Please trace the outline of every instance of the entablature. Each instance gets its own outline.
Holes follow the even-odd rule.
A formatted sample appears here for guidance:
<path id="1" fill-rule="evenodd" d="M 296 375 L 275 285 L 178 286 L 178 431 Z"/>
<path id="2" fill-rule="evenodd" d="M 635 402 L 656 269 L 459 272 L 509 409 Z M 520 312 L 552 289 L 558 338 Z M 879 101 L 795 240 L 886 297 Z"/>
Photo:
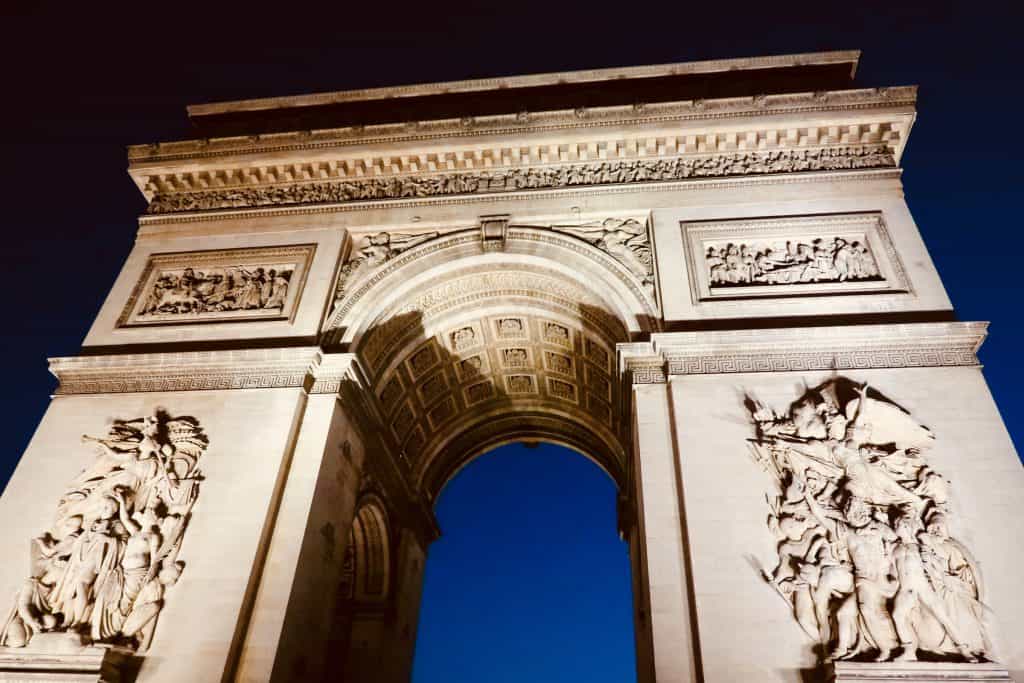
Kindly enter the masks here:
<path id="1" fill-rule="evenodd" d="M 915 87 L 772 95 L 518 114 L 178 142 L 130 148 L 131 174 L 150 202 L 149 213 L 158 214 L 297 205 L 443 197 L 541 189 L 817 171 L 896 168 L 915 115 Z"/>

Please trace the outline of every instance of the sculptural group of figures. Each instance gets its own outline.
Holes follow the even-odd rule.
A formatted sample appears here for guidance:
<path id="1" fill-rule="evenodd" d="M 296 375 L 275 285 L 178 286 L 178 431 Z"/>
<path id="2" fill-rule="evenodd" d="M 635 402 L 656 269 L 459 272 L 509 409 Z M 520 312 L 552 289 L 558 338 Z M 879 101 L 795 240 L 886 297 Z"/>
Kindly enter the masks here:
<path id="1" fill-rule="evenodd" d="M 837 378 L 808 391 L 781 417 L 748 396 L 747 403 L 757 427 L 757 438 L 750 441 L 755 458 L 777 479 L 779 493 L 770 503 L 769 525 L 778 538 L 778 562 L 773 570 L 764 570 L 765 579 L 784 597 L 804 631 L 821 644 L 827 657 L 838 659 L 872 657 L 879 661 L 913 661 L 923 652 L 930 658 L 980 660 L 989 652 L 977 569 L 967 549 L 949 534 L 949 483 L 929 466 L 924 456 L 934 440 L 933 434 L 893 402 L 844 378 Z"/>
<path id="2" fill-rule="evenodd" d="M 220 189 L 177 193 L 158 192 L 153 198 L 148 209 L 149 213 L 161 213 L 304 203 L 363 201 L 511 191 L 572 186 L 680 180 L 690 178 L 750 175 L 802 171 L 892 167 L 894 163 L 892 152 L 884 145 L 873 145 L 743 152 L 671 159 L 612 161 L 555 167 L 516 168 L 505 170 L 443 174 L 415 177 L 371 178 L 366 180 Z"/>
<path id="3" fill-rule="evenodd" d="M 102 643 L 144 649 L 149 645 L 167 588 L 176 582 L 184 566 L 177 558 L 183 534 L 199 492 L 200 474 L 198 462 L 208 443 L 198 424 L 192 418 L 171 418 L 161 412 L 140 419 L 114 422 L 105 438 L 82 437 L 97 448 L 96 458 L 68 487 L 59 501 L 53 526 L 30 543 L 30 571 L 0 632 L 0 645 L 23 648 L 39 633 L 63 632 L 83 643 Z"/>
<path id="4" fill-rule="evenodd" d="M 709 246 L 705 256 L 711 287 L 724 287 L 732 285 L 787 284 L 817 282 L 838 282 L 881 279 L 878 268 L 866 242 L 835 237 L 830 241 L 820 238 L 812 240 L 810 244 L 788 241 L 783 244 L 763 244 L 753 245 L 730 243 L 723 246 Z"/>
<path id="5" fill-rule="evenodd" d="M 251 270 L 240 266 L 214 269 L 203 272 L 190 267 L 184 268 L 179 275 L 171 271 L 161 273 L 147 293 L 138 315 L 203 313 L 263 309 L 284 309 L 293 270 L 286 267 L 256 267 Z"/>
<path id="6" fill-rule="evenodd" d="M 592 244 L 616 259 L 638 278 L 653 295 L 654 279 L 653 257 L 646 225 L 635 219 L 610 218 L 598 223 L 575 225 L 554 225 L 552 229 L 575 236 Z M 351 289 L 352 285 L 377 268 L 401 253 L 438 237 L 440 233 L 432 232 L 413 235 L 382 232 L 361 238 L 352 256 L 341 269 L 335 291 L 335 305 L 340 302 Z"/>

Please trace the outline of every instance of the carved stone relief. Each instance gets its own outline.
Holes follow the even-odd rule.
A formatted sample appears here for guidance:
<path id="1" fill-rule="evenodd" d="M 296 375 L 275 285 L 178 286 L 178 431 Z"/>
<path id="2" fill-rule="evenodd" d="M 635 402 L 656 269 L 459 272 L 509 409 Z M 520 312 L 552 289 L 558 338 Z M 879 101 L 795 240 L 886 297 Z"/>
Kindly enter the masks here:
<path id="1" fill-rule="evenodd" d="M 833 659 L 872 658 L 878 661 L 912 661 L 920 657 L 978 661 L 991 649 L 985 630 L 979 571 L 968 549 L 950 534 L 950 483 L 928 463 L 927 455 L 935 440 L 932 432 L 900 407 L 869 387 L 840 377 L 806 391 L 781 416 L 748 396 L 747 405 L 756 428 L 756 438 L 749 440 L 754 458 L 773 477 L 777 487 L 770 499 L 769 527 L 778 539 L 778 559 L 773 568 L 763 570 L 765 580 L 785 600 L 801 628 Z"/>
<path id="2" fill-rule="evenodd" d="M 346 292 L 352 284 L 360 280 L 375 268 L 382 265 L 404 251 L 437 237 L 438 233 L 434 232 L 414 235 L 382 232 L 361 238 L 358 246 L 348 261 L 342 268 L 337 280 L 335 294 L 335 304 L 344 298 Z"/>
<path id="3" fill-rule="evenodd" d="M 654 287 L 654 262 L 648 230 L 645 223 L 632 218 L 628 219 L 609 218 L 601 222 L 577 225 L 552 225 L 554 230 L 576 236 L 593 244 L 613 257 L 629 270 L 644 286 L 653 297 Z"/>
<path id="4" fill-rule="evenodd" d="M 80 638 L 83 644 L 94 643 L 116 645 L 143 650 L 150 645 L 167 590 L 176 583 L 185 566 L 177 557 L 202 481 L 199 462 L 209 443 L 197 421 L 189 417 L 171 417 L 159 411 L 152 416 L 114 422 L 105 438 L 82 437 L 96 448 L 96 458 L 70 483 L 58 503 L 53 525 L 30 543 L 30 574 L 19 591 L 0 635 L 0 646 L 25 647 L 37 634 L 59 632 Z"/>
<path id="5" fill-rule="evenodd" d="M 518 168 L 503 170 L 282 185 L 271 187 L 244 187 L 180 192 L 159 192 L 153 196 L 148 210 L 151 214 L 309 204 L 437 197 L 564 187 L 681 180 L 696 178 L 759 175 L 777 173 L 895 167 L 892 149 L 884 144 L 871 145 L 847 145 L 810 149 L 784 149 L 768 151 L 749 151 L 648 160 L 612 161 L 571 165 Z"/>
<path id="6" fill-rule="evenodd" d="M 294 247 L 228 250 L 171 254 L 158 254 L 151 256 L 142 275 L 119 320 L 119 326 L 129 326 L 225 320 L 274 319 L 289 318 L 294 312 L 316 245 L 301 245 Z"/>
<path id="7" fill-rule="evenodd" d="M 742 286 L 763 286 L 826 282 L 884 281 L 864 236 L 850 241 L 840 235 L 825 238 L 817 237 L 808 242 L 785 240 L 763 240 L 747 243 L 720 242 L 708 244 L 704 258 L 711 290 Z"/>
<path id="8" fill-rule="evenodd" d="M 879 213 L 856 213 L 798 217 L 684 222 L 682 228 L 690 279 L 692 297 L 695 304 L 724 300 L 789 297 L 822 294 L 897 294 L 911 292 L 910 284 Z"/>

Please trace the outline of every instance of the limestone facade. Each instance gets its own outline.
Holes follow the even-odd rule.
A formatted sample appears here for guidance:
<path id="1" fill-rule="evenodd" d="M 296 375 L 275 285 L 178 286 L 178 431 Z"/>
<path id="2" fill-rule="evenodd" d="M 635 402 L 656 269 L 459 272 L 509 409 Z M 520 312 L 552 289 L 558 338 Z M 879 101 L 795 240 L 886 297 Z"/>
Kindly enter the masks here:
<path id="1" fill-rule="evenodd" d="M 521 439 L 557 442 L 590 457 L 619 487 L 620 530 L 632 557 L 639 681 L 800 681 L 833 659 L 836 680 L 1024 680 L 1024 604 L 1016 585 L 1024 554 L 1011 535 L 1024 513 L 1024 474 L 975 357 L 986 333 L 984 323 L 958 322 L 902 194 L 900 159 L 916 112 L 914 87 L 858 89 L 851 84 L 858 53 L 827 53 L 476 81 L 190 107 L 203 138 L 132 147 L 129 172 L 149 202 L 134 247 L 76 357 L 50 359 L 60 387 L 0 501 L 1 680 L 406 681 L 410 675 L 424 563 L 439 530 L 430 510 L 441 488 L 465 463 L 497 445 Z"/>

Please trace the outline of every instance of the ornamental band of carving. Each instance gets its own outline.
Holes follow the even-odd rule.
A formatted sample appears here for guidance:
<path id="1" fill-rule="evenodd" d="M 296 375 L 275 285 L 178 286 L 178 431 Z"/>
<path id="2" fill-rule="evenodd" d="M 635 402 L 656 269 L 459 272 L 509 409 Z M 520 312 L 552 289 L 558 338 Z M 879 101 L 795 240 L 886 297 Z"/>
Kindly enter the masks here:
<path id="1" fill-rule="evenodd" d="M 654 182 L 699 178 L 756 175 L 777 173 L 882 168 L 896 167 L 892 149 L 884 144 L 858 146 L 837 146 L 812 149 L 787 149 L 764 152 L 756 151 L 665 159 L 591 163 L 556 167 L 536 167 L 503 171 L 455 173 L 416 177 L 375 178 L 366 180 L 312 183 L 174 193 L 160 192 L 153 197 L 148 210 L 152 214 L 306 204 L 347 202 L 489 193 L 577 186 Z"/>
<path id="2" fill-rule="evenodd" d="M 30 573 L 15 597 L 14 604 L 0 632 L 0 645 L 17 648 L 27 646 L 35 638 L 57 634 L 81 642 L 115 645 L 144 650 L 149 646 L 168 589 L 176 583 L 185 565 L 176 558 L 203 480 L 198 463 L 209 442 L 194 417 L 175 417 L 158 410 L 153 416 L 114 421 L 106 437 L 81 437 L 96 447 L 96 457 L 67 488 L 57 504 L 54 524 L 30 544 Z"/>
<path id="3" fill-rule="evenodd" d="M 769 497 L 768 525 L 778 540 L 778 557 L 773 569 L 762 569 L 764 579 L 786 601 L 801 628 L 832 660 L 868 656 L 878 661 L 915 661 L 922 652 L 929 658 L 978 661 L 991 651 L 984 620 L 979 571 L 969 551 L 949 533 L 950 483 L 930 465 L 927 455 L 936 437 L 905 410 L 869 387 L 840 376 L 805 392 L 780 415 L 748 396 L 745 401 L 757 431 L 750 443 L 752 454 L 775 482 L 776 495 Z"/>

